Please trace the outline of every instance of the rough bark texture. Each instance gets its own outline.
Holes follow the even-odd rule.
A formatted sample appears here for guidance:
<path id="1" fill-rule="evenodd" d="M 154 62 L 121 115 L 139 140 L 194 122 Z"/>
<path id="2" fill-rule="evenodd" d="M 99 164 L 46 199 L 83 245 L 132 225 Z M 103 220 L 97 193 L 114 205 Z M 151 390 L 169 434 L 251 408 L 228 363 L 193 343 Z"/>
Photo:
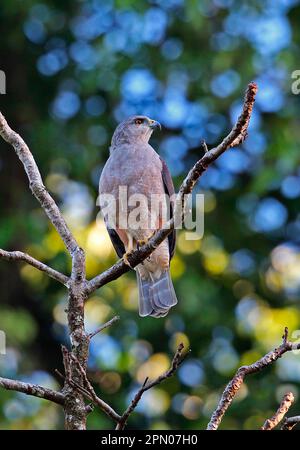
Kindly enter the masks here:
<path id="1" fill-rule="evenodd" d="M 84 321 L 84 305 L 87 298 L 85 291 L 86 280 L 85 275 L 85 256 L 82 248 L 77 248 L 73 257 L 73 264 L 71 277 L 69 283 L 69 288 L 68 311 L 67 313 L 72 354 L 76 357 L 86 371 L 89 352 L 89 344 L 90 340 L 88 335 L 85 330 Z M 69 378 L 66 378 L 64 392 L 66 396 L 65 407 L 65 429 L 86 429 L 86 418 L 87 416 L 85 403 L 83 395 L 77 392 L 69 382 Z M 83 379 L 81 374 L 77 369 L 76 365 L 72 359 L 70 361 L 70 376 L 78 384 L 83 384 Z"/>
<path id="2" fill-rule="evenodd" d="M 267 419 L 261 429 L 265 431 L 269 431 L 273 429 L 279 424 L 286 414 L 292 405 L 294 401 L 294 396 L 292 392 L 288 392 L 283 398 L 277 411 L 276 412 L 271 418 Z"/>

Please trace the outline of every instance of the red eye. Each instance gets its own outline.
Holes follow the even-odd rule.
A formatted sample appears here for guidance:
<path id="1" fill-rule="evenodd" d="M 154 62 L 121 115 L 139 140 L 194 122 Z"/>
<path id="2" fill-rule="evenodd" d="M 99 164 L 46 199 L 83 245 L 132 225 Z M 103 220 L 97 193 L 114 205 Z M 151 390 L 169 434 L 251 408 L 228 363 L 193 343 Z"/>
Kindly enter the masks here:
<path id="1" fill-rule="evenodd" d="M 141 125 L 143 122 L 143 120 L 141 119 L 136 119 L 135 122 L 136 125 Z"/>

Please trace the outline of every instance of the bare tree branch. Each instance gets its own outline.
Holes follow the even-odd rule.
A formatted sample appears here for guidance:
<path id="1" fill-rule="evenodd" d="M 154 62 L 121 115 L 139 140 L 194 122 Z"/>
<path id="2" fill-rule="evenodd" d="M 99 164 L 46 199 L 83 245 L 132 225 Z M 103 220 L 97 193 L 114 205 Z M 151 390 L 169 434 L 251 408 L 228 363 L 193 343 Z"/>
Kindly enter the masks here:
<path id="1" fill-rule="evenodd" d="M 71 256 L 78 246 L 76 241 L 65 222 L 59 209 L 54 200 L 45 188 L 39 170 L 33 157 L 27 145 L 21 137 L 21 136 L 11 129 L 0 111 L 0 134 L 4 140 L 12 146 L 23 165 L 28 178 L 31 191 L 39 202 L 41 206 L 61 237 L 65 245 Z"/>
<path id="2" fill-rule="evenodd" d="M 148 382 L 148 378 L 146 378 L 142 386 L 138 391 L 134 397 L 130 404 L 121 417 L 116 427 L 116 430 L 123 430 L 125 427 L 129 417 L 133 412 L 141 399 L 144 392 L 161 383 L 168 378 L 172 377 L 181 363 L 182 363 L 185 358 L 187 354 L 183 355 L 182 354 L 184 347 L 185 346 L 181 343 L 178 347 L 172 361 L 171 366 L 167 371 L 151 382 Z"/>
<path id="3" fill-rule="evenodd" d="M 300 344 L 294 344 L 288 340 L 288 328 L 286 327 L 284 331 L 283 340 L 281 345 L 261 358 L 257 361 L 250 365 L 240 367 L 231 381 L 227 385 L 222 395 L 218 405 L 212 416 L 206 430 L 217 430 L 222 420 L 224 415 L 241 387 L 247 375 L 259 372 L 273 363 L 288 351 L 300 349 Z"/>
<path id="4" fill-rule="evenodd" d="M 185 196 L 191 193 L 197 181 L 207 168 L 213 162 L 228 149 L 240 144 L 245 139 L 252 112 L 256 94 L 258 89 L 256 83 L 249 83 L 246 93 L 242 111 L 236 123 L 229 134 L 218 146 L 210 150 L 206 151 L 206 143 L 202 144 L 205 152 L 201 159 L 194 165 L 183 182 L 180 188 L 177 196 L 174 217 L 165 224 L 164 228 L 159 230 L 151 237 L 147 243 L 127 256 L 130 267 L 133 268 L 140 263 L 154 251 L 158 246 L 171 232 L 177 222 L 181 223 L 183 219 L 182 214 L 184 210 L 184 204 Z M 130 270 L 128 265 L 122 258 L 113 266 L 101 274 L 95 277 L 87 283 L 87 293 L 90 294 L 107 283 L 118 278 L 122 275 Z"/>
<path id="5" fill-rule="evenodd" d="M 183 355 L 182 354 L 184 347 L 182 342 L 178 347 L 172 361 L 170 369 L 165 372 L 154 380 L 150 382 L 146 379 L 143 384 L 122 416 L 121 416 L 109 405 L 100 398 L 96 393 L 86 374 L 86 369 L 82 367 L 82 366 L 74 354 L 69 352 L 63 345 L 62 348 L 64 363 L 66 372 L 66 376 L 62 375 L 59 371 L 56 371 L 60 377 L 66 380 L 70 374 L 70 362 L 73 361 L 76 365 L 76 367 L 80 374 L 83 384 L 80 384 L 72 379 L 68 379 L 68 383 L 96 406 L 97 406 L 117 423 L 116 430 L 123 430 L 125 427 L 129 417 L 134 410 L 141 399 L 144 392 L 161 383 L 168 378 L 172 377 L 179 366 L 185 358 L 187 354 Z M 90 405 L 87 405 L 87 413 L 91 411 Z"/>
<path id="6" fill-rule="evenodd" d="M 51 389 L 45 388 L 41 386 L 29 383 L 27 383 L 15 380 L 8 379 L 0 377 L 0 387 L 1 387 L 7 390 L 11 390 L 21 392 L 25 394 L 45 399 L 64 406 L 65 398 L 63 393 L 55 391 Z"/>
<path id="7" fill-rule="evenodd" d="M 266 420 L 264 424 L 261 428 L 263 430 L 268 430 L 268 431 L 273 429 L 279 424 L 286 414 L 292 405 L 294 401 L 294 396 L 292 392 L 287 392 L 289 393 L 285 394 L 276 413 L 270 418 Z"/>
<path id="8" fill-rule="evenodd" d="M 114 324 L 114 323 L 120 319 L 120 317 L 119 316 L 115 316 L 107 322 L 103 324 L 103 325 L 93 332 L 89 334 L 89 338 L 91 339 L 96 335 L 105 329 L 109 327 Z"/>
<path id="9" fill-rule="evenodd" d="M 55 270 L 38 260 L 37 260 L 29 255 L 20 251 L 14 251 L 10 252 L 0 249 L 0 258 L 9 261 L 21 261 L 25 262 L 39 270 L 45 273 L 50 277 L 61 283 L 66 286 L 68 285 L 69 277 Z"/>
<path id="10" fill-rule="evenodd" d="M 281 430 L 291 430 L 297 425 L 300 423 L 300 416 L 292 416 L 294 417 L 285 418 L 285 419 L 281 428 Z"/>

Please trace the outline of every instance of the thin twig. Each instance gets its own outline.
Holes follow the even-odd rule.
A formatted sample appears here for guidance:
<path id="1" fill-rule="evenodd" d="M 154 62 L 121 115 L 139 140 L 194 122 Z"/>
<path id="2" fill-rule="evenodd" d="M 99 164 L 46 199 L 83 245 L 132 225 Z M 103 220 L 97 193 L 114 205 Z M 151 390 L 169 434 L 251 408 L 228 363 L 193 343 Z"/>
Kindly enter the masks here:
<path id="1" fill-rule="evenodd" d="M 114 324 L 114 323 L 120 319 L 120 317 L 119 316 L 115 316 L 107 322 L 103 324 L 103 325 L 93 332 L 89 334 L 89 338 L 91 339 L 96 335 L 105 329 L 109 327 Z"/>
<path id="2" fill-rule="evenodd" d="M 205 141 L 204 139 L 201 143 L 201 147 L 202 147 L 205 153 L 207 153 L 209 150 Z"/>
<path id="3" fill-rule="evenodd" d="M 285 418 L 285 419 L 281 428 L 281 430 L 291 430 L 297 425 L 300 423 L 300 416 L 292 416 L 294 417 Z"/>
<path id="4" fill-rule="evenodd" d="M 183 221 L 184 202 L 185 196 L 191 193 L 199 177 L 205 172 L 209 165 L 213 162 L 228 149 L 238 145 L 245 137 L 250 120 L 256 94 L 258 89 L 256 83 L 249 83 L 246 93 L 242 111 L 236 123 L 229 134 L 223 140 L 218 146 L 206 152 L 197 162 L 189 172 L 182 184 L 177 195 L 174 217 L 165 224 L 163 229 L 158 230 L 149 240 L 149 241 L 138 249 L 126 256 L 131 268 L 134 268 L 153 252 L 158 246 L 171 232 L 174 227 Z M 118 278 L 122 275 L 130 270 L 128 265 L 122 258 L 114 265 L 104 272 L 90 280 L 87 284 L 86 291 L 90 294 L 107 283 Z"/>
<path id="5" fill-rule="evenodd" d="M 294 401 L 294 396 L 292 392 L 287 392 L 289 393 L 285 394 L 276 413 L 270 418 L 266 420 L 264 424 L 261 428 L 263 430 L 268 430 L 268 431 L 273 429 L 279 424 L 286 414 L 292 405 Z"/>
<path id="6" fill-rule="evenodd" d="M 171 366 L 168 370 L 151 382 L 148 382 L 148 376 L 145 380 L 143 384 L 136 394 L 132 400 L 130 404 L 121 417 L 116 427 L 116 430 L 123 430 L 125 427 L 129 417 L 135 409 L 142 397 L 144 393 L 148 390 L 161 383 L 168 378 L 172 377 L 181 363 L 182 363 L 188 353 L 188 352 L 183 355 L 182 354 L 184 346 L 181 342 L 178 347 L 172 361 Z"/>
<path id="7" fill-rule="evenodd" d="M 223 418 L 223 417 L 242 385 L 246 376 L 250 374 L 257 373 L 270 365 L 278 359 L 285 353 L 292 350 L 300 349 L 300 344 L 294 344 L 288 340 L 288 328 L 286 327 L 284 331 L 283 340 L 282 344 L 252 364 L 247 366 L 240 367 L 231 381 L 227 385 L 223 393 L 216 409 L 212 415 L 206 430 L 217 430 Z"/>
<path id="8" fill-rule="evenodd" d="M 63 393 L 46 388 L 42 387 L 42 386 L 4 378 L 0 377 L 0 387 L 1 387 L 7 390 L 11 390 L 21 392 L 25 394 L 45 399 L 64 406 L 65 398 Z"/>
<path id="9" fill-rule="evenodd" d="M 37 260 L 29 255 L 20 251 L 14 251 L 10 252 L 0 249 L 0 258 L 9 261 L 21 261 L 25 262 L 39 270 L 45 273 L 52 278 L 66 286 L 67 286 L 69 279 L 67 276 L 55 270 L 38 260 Z"/>
<path id="10" fill-rule="evenodd" d="M 11 129 L 2 113 L 0 111 L 0 134 L 2 138 L 12 146 L 23 165 L 27 175 L 32 193 L 36 198 L 61 237 L 65 245 L 71 256 L 78 246 L 78 245 L 74 237 L 70 231 L 58 207 L 53 199 L 44 186 L 38 167 L 27 145 L 24 141 L 21 136 Z"/>

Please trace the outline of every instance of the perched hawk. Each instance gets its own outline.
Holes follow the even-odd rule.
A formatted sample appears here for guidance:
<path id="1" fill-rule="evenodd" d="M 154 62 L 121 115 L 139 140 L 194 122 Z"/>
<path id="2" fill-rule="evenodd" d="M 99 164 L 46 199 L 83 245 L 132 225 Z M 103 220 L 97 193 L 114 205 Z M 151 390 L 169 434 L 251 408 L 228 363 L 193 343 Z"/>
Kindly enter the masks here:
<path id="1" fill-rule="evenodd" d="M 171 218 L 173 213 L 173 203 L 167 205 L 168 200 L 174 193 L 174 186 L 167 166 L 148 142 L 153 130 L 161 127 L 159 123 L 144 116 L 135 116 L 129 118 L 118 125 L 113 135 L 110 150 L 110 156 L 103 169 L 100 179 L 99 189 L 100 197 L 100 206 L 103 212 L 106 225 L 113 245 L 119 257 L 127 254 L 148 240 L 157 229 L 161 228 L 166 219 L 162 211 L 166 207 L 170 212 Z M 176 304 L 177 300 L 169 272 L 170 261 L 174 253 L 176 236 L 174 229 L 166 240 L 162 242 L 150 256 L 135 268 L 139 290 L 139 316 L 165 317 L 170 308 Z M 162 204 L 154 200 L 158 198 L 162 199 Z M 127 192 L 127 199 L 121 193 Z M 116 217 L 112 222 L 111 216 Z"/>

